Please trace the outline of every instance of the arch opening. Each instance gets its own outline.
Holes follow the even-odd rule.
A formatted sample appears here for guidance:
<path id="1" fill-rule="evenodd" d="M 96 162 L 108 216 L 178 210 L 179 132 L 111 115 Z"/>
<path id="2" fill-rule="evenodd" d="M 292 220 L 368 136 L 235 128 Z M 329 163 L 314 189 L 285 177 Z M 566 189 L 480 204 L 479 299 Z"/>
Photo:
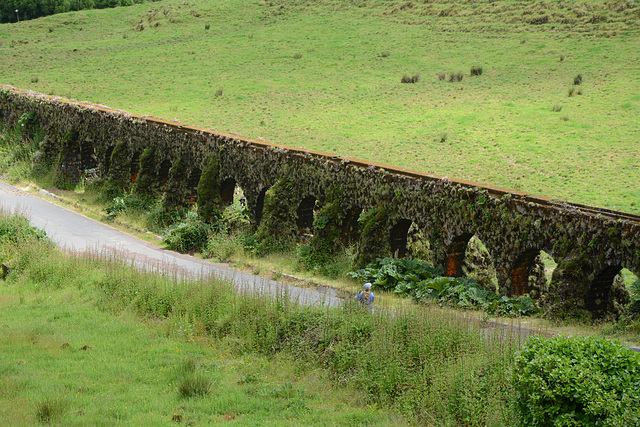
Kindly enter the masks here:
<path id="1" fill-rule="evenodd" d="M 260 192 L 258 196 L 254 212 L 256 224 L 260 224 L 261 221 L 263 216 L 264 207 L 264 203 L 266 192 L 268 191 L 269 187 L 264 187 Z"/>
<path id="2" fill-rule="evenodd" d="M 612 265 L 604 268 L 600 273 L 596 275 L 589 287 L 588 293 L 585 298 L 585 306 L 587 310 L 591 312 L 592 316 L 597 319 L 604 318 L 608 313 L 612 288 L 614 284 L 614 280 L 619 274 L 622 269 L 622 265 Z"/>
<path id="3" fill-rule="evenodd" d="M 231 230 L 239 230 L 249 226 L 249 219 L 247 202 L 244 195 L 244 191 L 239 185 L 235 185 L 231 193 L 231 198 L 232 202 L 226 205 L 223 209 L 223 217 L 227 220 Z"/>
<path id="4" fill-rule="evenodd" d="M 111 165 L 111 159 L 112 153 L 115 147 L 116 146 L 111 146 L 109 147 L 108 147 L 105 153 L 104 162 L 104 170 L 102 176 L 105 177 L 108 175 Z"/>
<path id="5" fill-rule="evenodd" d="M 315 216 L 316 207 L 316 203 L 317 199 L 313 195 L 309 195 L 304 197 L 300 203 L 297 210 L 297 224 L 300 236 L 313 236 L 313 224 Z"/>
<path id="6" fill-rule="evenodd" d="M 81 165 L 82 169 L 86 170 L 90 170 L 96 168 L 96 162 L 94 156 L 94 148 L 90 141 L 85 140 L 81 146 Z"/>
<path id="7" fill-rule="evenodd" d="M 514 263 L 511 272 L 511 286 L 507 293 L 510 296 L 516 297 L 527 294 L 536 300 L 548 292 L 550 282 L 553 271 L 557 265 L 551 256 L 543 250 L 535 248 L 526 251 L 519 256 Z"/>
<path id="8" fill-rule="evenodd" d="M 363 212 L 363 208 L 358 206 L 349 208 L 345 213 L 342 223 L 342 231 L 341 238 L 344 245 L 347 246 L 355 243 L 359 236 L 360 232 L 359 223 L 358 221 Z"/>
<path id="9" fill-rule="evenodd" d="M 454 277 L 467 277 L 475 279 L 482 286 L 493 291 L 498 291 L 498 281 L 495 266 L 492 257 L 483 242 L 476 235 L 469 233 L 464 233 L 453 240 L 449 247 L 445 274 Z"/>
<path id="10" fill-rule="evenodd" d="M 462 277 L 464 273 L 463 269 L 466 251 L 469 241 L 474 234 L 465 233 L 453 239 L 453 240 L 447 249 L 447 256 L 445 268 L 445 272 L 446 276 L 455 277 Z"/>
<path id="11" fill-rule="evenodd" d="M 191 203 L 195 202 L 197 199 L 197 191 L 202 172 L 200 168 L 193 168 L 190 172 L 188 177 L 187 184 L 187 190 L 189 193 L 189 199 Z"/>
<path id="12" fill-rule="evenodd" d="M 390 235 L 390 246 L 393 258 L 403 258 L 407 255 L 407 251 L 408 233 L 412 223 L 410 219 L 402 218 L 392 227 Z"/>
<path id="13" fill-rule="evenodd" d="M 160 163 L 158 171 L 158 177 L 161 189 L 164 191 L 169 177 L 169 172 L 172 166 L 172 164 L 170 160 L 169 159 L 165 159 Z"/>
<path id="14" fill-rule="evenodd" d="M 236 188 L 236 182 L 234 178 L 227 178 L 220 183 L 220 199 L 223 206 L 229 206 L 233 204 L 234 200 L 234 196 Z"/>
<path id="15" fill-rule="evenodd" d="M 139 151 L 137 151 L 133 153 L 133 154 L 131 162 L 130 167 L 131 182 L 132 184 L 136 182 L 140 168 L 140 158 L 142 153 Z"/>

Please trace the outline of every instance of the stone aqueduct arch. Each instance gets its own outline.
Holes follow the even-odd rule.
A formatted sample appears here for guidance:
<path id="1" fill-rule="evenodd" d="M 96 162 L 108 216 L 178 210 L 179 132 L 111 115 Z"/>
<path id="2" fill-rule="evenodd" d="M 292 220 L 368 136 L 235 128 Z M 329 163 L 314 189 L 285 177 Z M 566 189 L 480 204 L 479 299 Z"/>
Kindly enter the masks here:
<path id="1" fill-rule="evenodd" d="M 479 236 L 495 263 L 500 292 L 507 295 L 520 295 L 527 292 L 527 277 L 541 249 L 552 255 L 559 264 L 552 277 L 553 289 L 549 303 L 559 309 L 587 310 L 598 316 L 603 315 L 609 302 L 613 277 L 624 267 L 640 276 L 640 216 L 554 201 L 543 197 L 403 170 L 378 164 L 275 145 L 98 107 L 5 88 L 0 97 L 0 120 L 14 125 L 22 114 L 33 111 L 48 135 L 43 155 L 57 159 L 62 149 L 56 142 L 71 130 L 77 131 L 80 144 L 78 164 L 96 166 L 104 172 L 109 166 L 110 153 L 118 139 L 127 142 L 132 163 L 146 147 L 153 146 L 158 154 L 158 176 L 160 188 L 166 183 L 170 167 L 180 159 L 187 165 L 187 186 L 195 197 L 195 176 L 199 177 L 210 155 L 217 155 L 220 169 L 220 197 L 224 203 L 231 203 L 236 184 L 243 188 L 251 220 L 256 224 L 260 223 L 266 191 L 285 175 L 294 183 L 297 192 L 291 196 L 299 214 L 298 225 L 303 228 L 311 226 L 314 205 L 323 206 L 330 189 L 339 186 L 343 192 L 343 240 L 350 241 L 357 239 L 358 217 L 363 210 L 384 206 L 388 211 L 387 236 L 389 246 L 396 256 L 404 256 L 408 229 L 413 222 L 426 235 L 436 260 L 451 277 L 460 275 L 466 244 L 473 235 Z M 130 165 L 132 173 L 137 170 L 137 165 Z"/>

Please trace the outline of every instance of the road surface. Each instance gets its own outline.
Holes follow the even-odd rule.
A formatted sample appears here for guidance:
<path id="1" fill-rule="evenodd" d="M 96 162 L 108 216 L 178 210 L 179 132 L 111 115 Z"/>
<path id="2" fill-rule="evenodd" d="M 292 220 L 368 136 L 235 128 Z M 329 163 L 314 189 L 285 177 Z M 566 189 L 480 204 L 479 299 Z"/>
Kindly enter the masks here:
<path id="1" fill-rule="evenodd" d="M 200 277 L 212 275 L 228 280 L 238 289 L 243 291 L 258 292 L 273 296 L 287 294 L 294 301 L 308 305 L 339 306 L 343 300 L 333 295 L 331 289 L 327 288 L 326 292 L 296 287 L 235 270 L 223 264 L 215 264 L 161 248 L 58 205 L 0 181 L 0 208 L 6 213 L 19 213 L 28 218 L 33 226 L 45 230 L 48 236 L 62 249 L 79 252 L 92 251 L 96 253 L 115 253 L 127 259 L 131 259 L 137 267 Z M 40 191 L 46 197 L 48 193 Z"/>

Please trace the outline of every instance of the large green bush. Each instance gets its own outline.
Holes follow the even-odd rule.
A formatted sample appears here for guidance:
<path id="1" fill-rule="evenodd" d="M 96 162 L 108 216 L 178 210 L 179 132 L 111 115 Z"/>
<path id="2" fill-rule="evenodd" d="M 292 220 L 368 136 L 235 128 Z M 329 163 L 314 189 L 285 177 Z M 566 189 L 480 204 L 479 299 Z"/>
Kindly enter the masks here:
<path id="1" fill-rule="evenodd" d="M 557 336 L 550 339 L 534 336 L 529 339 L 516 359 L 513 377 L 513 387 L 516 392 L 516 406 L 523 426 L 640 426 L 640 354 L 618 343 L 596 338 L 569 338 Z"/>
<path id="2" fill-rule="evenodd" d="M 185 221 L 173 225 L 167 229 L 163 236 L 163 242 L 171 249 L 181 252 L 202 251 L 207 242 L 208 235 L 211 229 L 209 225 L 197 219 L 194 213 L 190 212 Z"/>

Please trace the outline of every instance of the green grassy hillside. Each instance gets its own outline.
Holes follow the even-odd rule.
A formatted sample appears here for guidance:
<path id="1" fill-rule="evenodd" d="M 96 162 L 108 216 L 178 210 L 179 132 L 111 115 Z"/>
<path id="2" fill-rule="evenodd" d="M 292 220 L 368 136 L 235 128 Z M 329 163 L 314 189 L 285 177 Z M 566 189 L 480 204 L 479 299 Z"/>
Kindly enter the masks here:
<path id="1" fill-rule="evenodd" d="M 534 2 L 474 0 L 465 3 L 442 0 L 432 2 L 366 0 L 309 2 L 293 0 L 270 1 L 206 0 L 195 2 L 167 0 L 124 8 L 75 12 L 0 27 L 0 83 L 169 119 L 275 143 L 324 151 L 593 205 L 640 213 L 640 151 L 638 147 L 640 100 L 640 5 L 638 1 Z M 416 83 L 401 83 L 402 76 L 420 75 Z M 482 75 L 470 77 L 471 67 L 482 67 Z M 462 81 L 450 82 L 451 73 L 462 73 Z M 573 84 L 579 74 L 582 84 Z"/>

